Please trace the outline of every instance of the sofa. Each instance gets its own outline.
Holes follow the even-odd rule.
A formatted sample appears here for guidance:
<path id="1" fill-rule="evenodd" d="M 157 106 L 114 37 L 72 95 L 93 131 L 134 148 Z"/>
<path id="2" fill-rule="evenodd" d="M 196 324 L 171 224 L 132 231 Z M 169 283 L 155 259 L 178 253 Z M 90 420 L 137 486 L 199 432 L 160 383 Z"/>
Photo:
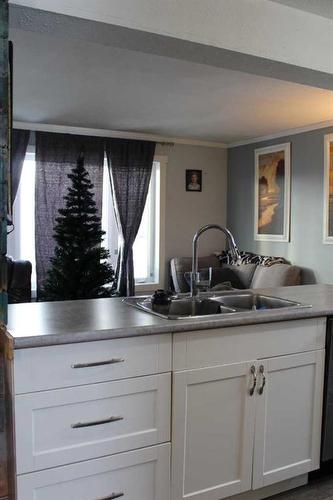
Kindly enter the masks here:
<path id="1" fill-rule="evenodd" d="M 199 270 L 207 270 L 208 275 L 208 268 L 212 267 L 213 286 L 218 289 L 217 283 L 227 282 L 230 283 L 232 288 L 246 289 L 265 288 L 299 285 L 301 284 L 301 268 L 290 264 L 284 258 L 277 258 L 260 256 L 246 252 L 241 252 L 241 261 L 240 265 L 234 264 L 227 252 L 223 252 L 220 256 L 212 255 L 198 258 L 198 266 Z M 186 275 L 192 270 L 192 257 L 173 257 L 170 262 L 171 287 L 177 293 L 185 293 L 189 291 L 189 283 Z"/>
<path id="2" fill-rule="evenodd" d="M 9 304 L 14 303 L 31 302 L 31 282 L 32 266 L 30 261 L 24 260 L 15 260 L 10 257 L 6 257 L 7 265 L 7 284 L 8 302 Z"/>

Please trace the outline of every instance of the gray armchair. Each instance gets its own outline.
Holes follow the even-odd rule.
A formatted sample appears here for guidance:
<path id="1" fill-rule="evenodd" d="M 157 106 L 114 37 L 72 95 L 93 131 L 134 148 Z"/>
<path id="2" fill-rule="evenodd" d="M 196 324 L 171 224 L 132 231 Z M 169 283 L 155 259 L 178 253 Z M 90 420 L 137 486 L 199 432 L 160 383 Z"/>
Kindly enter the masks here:
<path id="1" fill-rule="evenodd" d="M 7 257 L 7 284 L 8 302 L 12 303 L 31 302 L 31 282 L 32 266 L 30 261 L 22 260 L 14 260 L 10 257 Z"/>

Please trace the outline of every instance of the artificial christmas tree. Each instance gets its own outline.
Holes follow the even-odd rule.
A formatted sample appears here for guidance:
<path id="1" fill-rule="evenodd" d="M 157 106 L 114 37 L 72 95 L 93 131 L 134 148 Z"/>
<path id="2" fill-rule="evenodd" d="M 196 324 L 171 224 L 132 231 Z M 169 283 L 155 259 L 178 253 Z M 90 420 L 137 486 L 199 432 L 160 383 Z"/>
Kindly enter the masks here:
<path id="1" fill-rule="evenodd" d="M 95 298 L 109 296 L 111 288 L 103 285 L 112 284 L 114 277 L 112 266 L 108 263 L 109 253 L 101 244 L 104 233 L 101 229 L 101 221 L 97 214 L 97 210 L 92 190 L 93 186 L 89 179 L 89 175 L 84 166 L 84 158 L 80 155 L 76 166 L 68 176 L 72 183 L 65 197 L 65 208 L 59 210 L 59 215 L 56 219 L 56 224 L 54 230 L 54 238 L 57 243 L 51 263 L 43 289 L 43 300 L 66 300 Z"/>

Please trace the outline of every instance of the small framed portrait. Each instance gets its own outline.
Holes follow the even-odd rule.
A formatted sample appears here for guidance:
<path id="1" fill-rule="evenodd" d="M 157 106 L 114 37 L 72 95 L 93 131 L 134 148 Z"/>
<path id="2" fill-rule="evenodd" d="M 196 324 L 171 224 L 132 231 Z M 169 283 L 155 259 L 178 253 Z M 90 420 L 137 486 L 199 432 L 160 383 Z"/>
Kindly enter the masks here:
<path id="1" fill-rule="evenodd" d="M 186 169 L 186 180 L 185 178 L 186 186 L 186 191 L 199 192 L 203 191 L 202 190 L 202 170 L 192 170 L 188 169 L 187 171 Z"/>

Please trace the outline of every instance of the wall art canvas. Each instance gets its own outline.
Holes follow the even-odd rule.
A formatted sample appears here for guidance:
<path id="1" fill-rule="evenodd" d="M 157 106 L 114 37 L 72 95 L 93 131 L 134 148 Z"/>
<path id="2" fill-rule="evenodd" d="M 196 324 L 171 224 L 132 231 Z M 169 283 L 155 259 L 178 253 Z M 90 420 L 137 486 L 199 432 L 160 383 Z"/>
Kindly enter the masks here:
<path id="1" fill-rule="evenodd" d="M 323 216 L 324 226 L 324 236 L 323 240 L 325 244 L 326 243 L 333 244 L 333 134 L 329 134 L 324 137 L 325 147 L 324 157 L 325 159 L 324 182 L 324 212 Z"/>
<path id="2" fill-rule="evenodd" d="M 255 151 L 255 203 L 254 240 L 288 242 L 290 229 L 289 225 L 290 217 L 290 143 L 288 143 L 257 149 Z"/>

